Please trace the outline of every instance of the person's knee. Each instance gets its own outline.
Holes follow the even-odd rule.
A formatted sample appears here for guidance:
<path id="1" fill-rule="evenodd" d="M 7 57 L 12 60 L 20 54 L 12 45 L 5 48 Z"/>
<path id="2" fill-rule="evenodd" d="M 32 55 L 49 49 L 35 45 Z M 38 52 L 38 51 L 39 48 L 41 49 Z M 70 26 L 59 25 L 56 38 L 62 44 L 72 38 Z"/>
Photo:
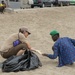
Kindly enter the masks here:
<path id="1" fill-rule="evenodd" d="M 25 51 L 26 50 L 20 50 L 16 55 L 18 56 L 23 54 Z"/>
<path id="2" fill-rule="evenodd" d="M 28 49 L 27 44 L 23 43 L 22 45 L 23 49 L 27 49 L 27 47 Z"/>

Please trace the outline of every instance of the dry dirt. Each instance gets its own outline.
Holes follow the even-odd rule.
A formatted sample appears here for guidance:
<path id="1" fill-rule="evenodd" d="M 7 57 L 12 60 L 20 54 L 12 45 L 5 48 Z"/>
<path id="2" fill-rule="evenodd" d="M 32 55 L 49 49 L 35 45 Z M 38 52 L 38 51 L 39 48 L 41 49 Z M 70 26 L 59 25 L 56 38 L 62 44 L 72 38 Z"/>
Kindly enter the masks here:
<path id="1" fill-rule="evenodd" d="M 25 26 L 30 30 L 32 34 L 28 37 L 28 41 L 30 42 L 31 46 L 37 49 L 38 49 L 44 53 L 44 52 L 47 53 L 51 53 L 51 54 L 53 53 L 51 48 L 54 43 L 52 40 L 50 34 L 49 36 L 50 31 L 55 29 L 59 31 L 61 36 L 61 37 L 65 37 L 66 36 L 72 38 L 74 38 L 75 40 L 75 6 L 70 6 L 66 7 L 60 7 L 44 8 L 39 9 L 41 8 L 28 9 L 20 10 L 15 10 L 15 12 L 11 13 L 0 14 L 0 46 L 1 46 L 5 39 L 13 33 L 18 32 L 18 30 L 21 26 Z M 0 69 L 0 75 L 75 75 L 75 64 L 71 66 L 65 66 L 60 68 L 56 67 L 58 63 L 58 59 L 52 60 L 36 53 L 40 59 L 42 63 L 43 66 L 35 70 L 19 72 L 15 73 L 14 72 L 8 73 L 3 73 L 1 70 L 1 66 Z M 0 55 L 0 62 L 1 64 L 3 60 L 4 62 L 4 60 Z"/>

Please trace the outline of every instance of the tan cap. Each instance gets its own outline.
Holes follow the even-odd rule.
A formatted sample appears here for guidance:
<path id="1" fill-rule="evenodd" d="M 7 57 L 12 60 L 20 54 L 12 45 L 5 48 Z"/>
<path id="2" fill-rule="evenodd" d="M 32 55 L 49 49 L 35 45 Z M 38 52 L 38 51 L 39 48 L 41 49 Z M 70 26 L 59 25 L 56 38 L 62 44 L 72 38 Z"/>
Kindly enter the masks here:
<path id="1" fill-rule="evenodd" d="M 29 30 L 27 28 L 23 27 L 19 29 L 20 30 L 18 31 L 23 33 L 24 32 L 28 32 L 28 34 L 31 34 Z"/>

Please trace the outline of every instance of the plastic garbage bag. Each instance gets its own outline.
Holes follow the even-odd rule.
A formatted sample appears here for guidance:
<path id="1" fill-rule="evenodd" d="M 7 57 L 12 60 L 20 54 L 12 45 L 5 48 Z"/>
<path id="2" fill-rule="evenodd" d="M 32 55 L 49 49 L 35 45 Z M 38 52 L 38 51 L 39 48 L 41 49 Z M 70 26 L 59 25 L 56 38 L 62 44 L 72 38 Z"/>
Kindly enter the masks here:
<path id="1" fill-rule="evenodd" d="M 12 56 L 3 62 L 2 71 L 5 72 L 12 72 L 23 71 L 35 69 L 39 67 L 40 66 L 41 68 L 42 65 L 37 55 L 34 53 L 30 51 L 26 51 L 23 55 L 17 56 Z"/>

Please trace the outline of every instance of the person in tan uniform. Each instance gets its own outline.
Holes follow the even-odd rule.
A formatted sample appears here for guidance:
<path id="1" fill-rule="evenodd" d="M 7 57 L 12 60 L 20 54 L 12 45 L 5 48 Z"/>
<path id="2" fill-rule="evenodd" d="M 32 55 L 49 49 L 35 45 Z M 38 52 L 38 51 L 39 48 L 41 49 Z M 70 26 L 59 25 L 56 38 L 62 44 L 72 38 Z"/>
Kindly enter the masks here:
<path id="1" fill-rule="evenodd" d="M 29 50 L 35 51 L 39 53 L 39 51 L 32 48 L 28 42 L 27 43 L 26 39 L 28 36 L 28 35 L 32 34 L 27 30 L 29 29 L 23 27 L 19 29 L 19 33 L 12 34 L 12 35 L 7 38 L 9 39 L 6 39 L 6 40 L 3 45 L 2 44 L 1 51 L 0 52 L 2 57 L 4 58 L 8 58 L 12 56 L 13 55 L 18 55 L 16 56 L 23 54 L 26 50 L 30 49 Z M 15 44 L 15 41 L 18 45 L 15 46 L 14 42 Z"/>

